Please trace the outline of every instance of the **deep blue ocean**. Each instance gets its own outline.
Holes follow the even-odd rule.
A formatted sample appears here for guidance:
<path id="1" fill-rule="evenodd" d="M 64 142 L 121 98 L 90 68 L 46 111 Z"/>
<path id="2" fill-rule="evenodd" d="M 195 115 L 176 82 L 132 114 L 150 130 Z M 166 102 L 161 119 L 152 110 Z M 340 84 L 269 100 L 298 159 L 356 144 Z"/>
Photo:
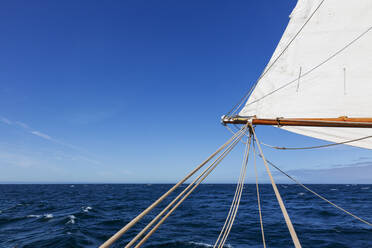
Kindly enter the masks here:
<path id="1" fill-rule="evenodd" d="M 164 184 L 70 184 L 48 185 L 0 185 L 0 248 L 13 247 L 97 247 L 155 200 L 172 186 Z M 199 187 L 163 224 L 147 242 L 143 247 L 212 247 L 222 227 L 230 206 L 236 186 L 231 184 L 204 184 Z M 354 219 L 296 185 L 278 185 L 281 194 L 303 247 L 372 247 L 372 228 Z M 263 247 L 260 231 L 255 185 L 245 185 L 239 211 L 225 247 Z M 372 185 L 307 185 L 313 190 L 353 213 L 372 223 Z M 268 247 L 294 247 L 275 197 L 271 185 L 260 185 L 265 235 Z M 112 247 L 123 247 L 161 208 L 156 208 Z M 161 204 L 164 206 L 170 199 Z"/>

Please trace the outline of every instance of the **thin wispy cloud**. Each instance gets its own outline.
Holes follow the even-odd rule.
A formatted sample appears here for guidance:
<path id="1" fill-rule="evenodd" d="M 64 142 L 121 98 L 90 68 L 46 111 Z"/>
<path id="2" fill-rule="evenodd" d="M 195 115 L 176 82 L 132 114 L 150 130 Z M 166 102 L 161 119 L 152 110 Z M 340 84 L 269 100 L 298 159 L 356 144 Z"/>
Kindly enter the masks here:
<path id="1" fill-rule="evenodd" d="M 76 158 L 80 160 L 86 161 L 97 165 L 102 164 L 98 161 L 90 158 L 88 158 L 84 156 L 77 156 Z"/>
<path id="2" fill-rule="evenodd" d="M 49 140 L 53 140 L 49 135 L 42 133 L 38 131 L 33 131 L 29 132 L 44 139 Z"/>
<path id="3" fill-rule="evenodd" d="M 53 141 L 52 137 L 44 133 L 37 130 L 33 130 L 30 126 L 22 122 L 18 121 L 12 121 L 7 118 L 3 117 L 0 117 L 0 122 L 4 123 L 8 125 L 13 125 L 19 127 L 28 131 L 32 134 L 47 140 Z"/>
<path id="4" fill-rule="evenodd" d="M 0 117 L 0 122 L 4 123 L 8 125 L 12 125 L 12 123 L 9 119 L 2 117 Z"/>
<path id="5" fill-rule="evenodd" d="M 12 153 L 7 151 L 0 151 L 0 158 L 2 162 L 3 163 L 8 164 L 13 166 L 17 166 L 23 168 L 27 168 L 35 165 L 40 163 L 41 162 L 31 157 L 23 155 L 23 154 L 16 153 Z"/>
<path id="6" fill-rule="evenodd" d="M 78 150 L 78 148 L 77 147 L 72 145 L 66 144 L 57 140 L 53 138 L 49 135 L 43 132 L 33 129 L 28 125 L 22 122 L 18 121 L 12 121 L 4 117 L 0 117 L 0 121 L 8 125 L 13 125 L 21 128 L 34 135 L 47 140 L 52 141 L 61 145 L 62 145 Z"/>
<path id="7" fill-rule="evenodd" d="M 309 182 L 314 183 L 370 183 L 372 180 L 372 162 L 368 162 L 364 163 L 352 163 L 347 165 L 345 164 L 339 167 L 328 168 L 320 169 L 299 169 L 285 171 L 290 175 L 294 177 L 299 179 L 301 182 L 305 183 Z M 276 176 L 283 176 L 278 172 L 274 172 Z"/>
<path id="8" fill-rule="evenodd" d="M 38 130 L 33 129 L 28 125 L 25 123 L 18 121 L 12 121 L 7 118 L 3 117 L 0 117 L 0 122 L 11 126 L 15 126 L 24 130 L 33 135 L 46 140 L 69 148 L 81 153 L 82 152 L 84 150 L 76 146 L 62 142 L 45 133 Z M 75 159 L 73 160 L 82 160 L 88 162 L 92 164 L 97 164 L 95 165 L 101 164 L 100 162 L 94 159 L 89 158 L 85 156 L 80 155 L 74 157 Z"/>
<path id="9" fill-rule="evenodd" d="M 366 161 L 364 162 L 356 162 L 351 164 L 351 166 L 355 168 L 355 167 L 359 167 L 363 166 L 370 165 L 372 164 L 371 161 Z M 349 167 L 350 165 L 350 163 L 345 164 L 341 163 L 340 164 L 336 164 L 330 165 L 330 167 L 337 168 Z"/>
<path id="10" fill-rule="evenodd" d="M 22 122 L 16 121 L 15 124 L 25 129 L 29 129 L 29 126 L 26 124 Z"/>

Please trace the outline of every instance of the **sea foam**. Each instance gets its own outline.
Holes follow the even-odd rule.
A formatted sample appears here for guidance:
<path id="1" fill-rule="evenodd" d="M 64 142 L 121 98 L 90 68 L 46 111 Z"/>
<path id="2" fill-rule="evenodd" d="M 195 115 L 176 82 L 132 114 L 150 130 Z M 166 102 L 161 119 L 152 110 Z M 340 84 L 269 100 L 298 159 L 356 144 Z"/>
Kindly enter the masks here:
<path id="1" fill-rule="evenodd" d="M 44 218 L 49 219 L 53 218 L 54 217 L 53 214 L 44 214 Z"/>
<path id="2" fill-rule="evenodd" d="M 195 242 L 191 241 L 187 243 L 197 246 L 206 247 L 213 247 L 213 245 L 205 243 L 199 242 Z M 233 247 L 229 244 L 225 244 L 224 247 L 231 248 Z"/>
<path id="3" fill-rule="evenodd" d="M 88 206 L 86 207 L 82 207 L 83 212 L 87 212 L 86 213 L 90 211 L 88 210 L 92 210 L 92 207 Z"/>
<path id="4" fill-rule="evenodd" d="M 190 244 L 199 246 L 208 247 L 213 247 L 213 245 L 200 242 L 194 242 L 192 241 L 188 243 L 190 243 Z"/>
<path id="5" fill-rule="evenodd" d="M 69 215 L 69 221 L 65 224 L 75 224 L 75 219 L 77 218 L 73 215 Z"/>
<path id="6" fill-rule="evenodd" d="M 40 215 L 27 215 L 27 218 L 39 218 L 42 216 Z"/>

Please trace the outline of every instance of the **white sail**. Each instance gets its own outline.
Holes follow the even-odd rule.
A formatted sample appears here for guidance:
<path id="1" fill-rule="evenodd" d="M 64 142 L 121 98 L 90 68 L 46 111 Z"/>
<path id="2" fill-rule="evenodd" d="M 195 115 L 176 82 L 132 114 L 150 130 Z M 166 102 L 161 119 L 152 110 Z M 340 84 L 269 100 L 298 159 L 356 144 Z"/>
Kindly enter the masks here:
<path id="1" fill-rule="evenodd" d="M 244 116 L 255 116 L 259 118 L 336 118 L 342 116 L 346 116 L 350 118 L 359 118 L 372 117 L 372 0 L 324 0 L 299 0 L 290 17 L 290 21 L 262 77 L 256 86 L 239 115 Z M 372 129 L 354 128 L 302 127 L 285 127 L 287 130 L 321 139 L 338 142 L 364 137 L 372 134 Z M 372 139 L 366 139 L 349 144 L 372 149 Z M 290 42 L 292 43 L 285 49 Z"/>

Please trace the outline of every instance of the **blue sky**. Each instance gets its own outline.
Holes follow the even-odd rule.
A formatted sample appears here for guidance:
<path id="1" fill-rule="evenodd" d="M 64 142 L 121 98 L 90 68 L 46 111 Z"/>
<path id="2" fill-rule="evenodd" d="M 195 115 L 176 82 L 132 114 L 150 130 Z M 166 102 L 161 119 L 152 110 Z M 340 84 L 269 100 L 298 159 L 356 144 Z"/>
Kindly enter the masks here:
<path id="1" fill-rule="evenodd" d="M 164 1 L 9 1 L 2 4 L 0 19 L 0 145 L 0 182 L 104 182 L 143 183 L 175 182 L 204 159 L 229 137 L 230 133 L 220 124 L 220 117 L 238 101 L 260 74 L 270 57 L 288 22 L 288 16 L 295 4 L 296 0 L 238 1 Z M 306 182 L 327 182 L 332 174 L 332 182 L 371 182 L 372 176 L 366 176 L 372 167 L 370 151 L 344 146 L 331 149 L 297 152 L 264 150 L 268 158 Z M 324 142 L 290 133 L 271 127 L 259 127 L 256 131 L 263 142 L 277 145 L 300 146 L 320 144 Z M 243 146 L 241 144 L 211 177 L 208 182 L 234 182 L 238 178 Z M 251 169 L 248 173 L 248 182 L 253 180 Z M 261 167 L 262 181 L 267 180 Z M 278 181 L 288 182 L 278 175 Z"/>

